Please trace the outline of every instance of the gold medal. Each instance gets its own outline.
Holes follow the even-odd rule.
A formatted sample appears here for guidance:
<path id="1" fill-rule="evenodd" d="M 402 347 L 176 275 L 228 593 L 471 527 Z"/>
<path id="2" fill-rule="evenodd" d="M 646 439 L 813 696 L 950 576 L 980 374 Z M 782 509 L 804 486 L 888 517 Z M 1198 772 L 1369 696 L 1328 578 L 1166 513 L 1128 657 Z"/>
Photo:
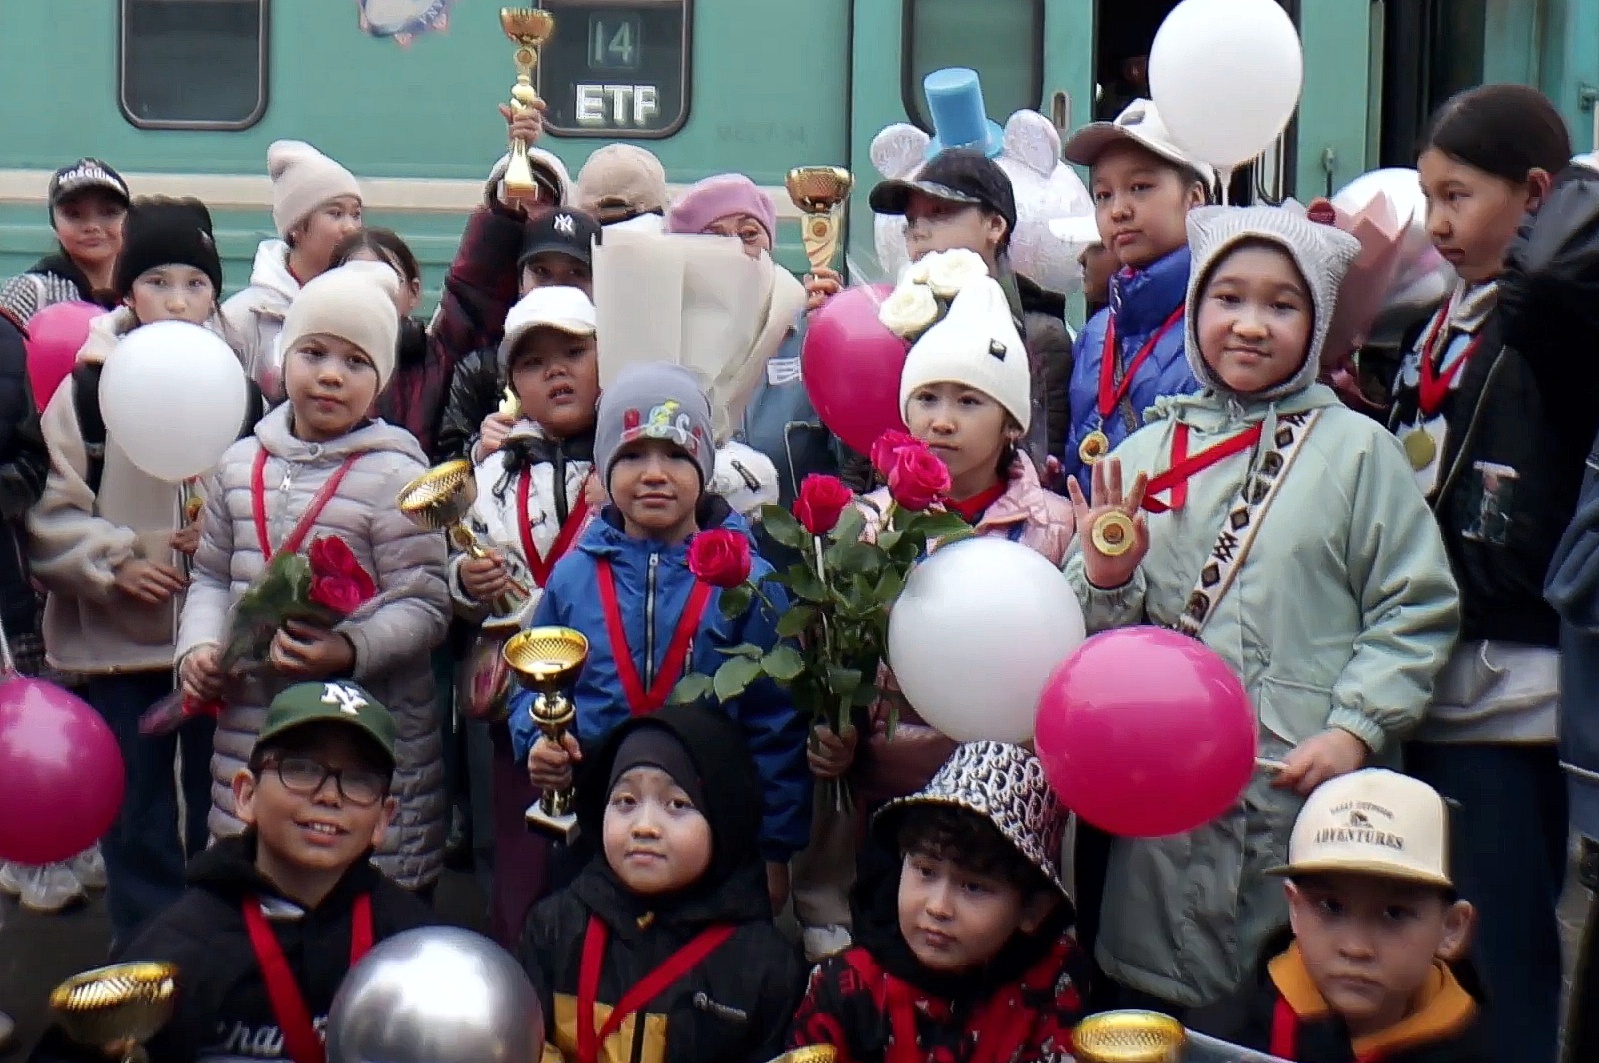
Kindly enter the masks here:
<path id="1" fill-rule="evenodd" d="M 1120 510 L 1113 510 L 1104 514 L 1095 521 L 1090 530 L 1091 539 L 1096 549 L 1105 557 L 1115 557 L 1125 553 L 1133 547 L 1136 537 L 1136 530 L 1133 520 Z"/>
<path id="2" fill-rule="evenodd" d="M 1405 451 L 1414 470 L 1419 471 L 1424 470 L 1431 466 L 1437 457 L 1436 443 L 1424 427 L 1417 427 L 1404 435 L 1402 442 Z"/>
<path id="3" fill-rule="evenodd" d="M 1079 448 L 1079 457 L 1084 464 L 1092 466 L 1104 457 L 1110 450 L 1110 442 L 1107 436 L 1101 431 L 1096 429 L 1083 439 Z"/>

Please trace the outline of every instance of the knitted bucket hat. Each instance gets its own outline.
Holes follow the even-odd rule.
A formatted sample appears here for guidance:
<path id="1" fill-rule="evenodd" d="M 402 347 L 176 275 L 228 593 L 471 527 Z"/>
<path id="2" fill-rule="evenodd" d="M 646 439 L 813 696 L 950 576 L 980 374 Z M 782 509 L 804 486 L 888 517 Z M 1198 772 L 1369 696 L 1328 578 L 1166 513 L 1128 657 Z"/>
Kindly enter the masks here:
<path id="1" fill-rule="evenodd" d="M 946 806 L 966 810 L 985 819 L 1064 896 L 1066 892 L 1059 863 L 1066 814 L 1046 780 L 1042 766 L 1035 756 L 1020 746 L 988 741 L 961 744 L 922 791 L 886 804 L 872 820 L 879 838 L 892 847 L 905 811 L 918 806 Z"/>

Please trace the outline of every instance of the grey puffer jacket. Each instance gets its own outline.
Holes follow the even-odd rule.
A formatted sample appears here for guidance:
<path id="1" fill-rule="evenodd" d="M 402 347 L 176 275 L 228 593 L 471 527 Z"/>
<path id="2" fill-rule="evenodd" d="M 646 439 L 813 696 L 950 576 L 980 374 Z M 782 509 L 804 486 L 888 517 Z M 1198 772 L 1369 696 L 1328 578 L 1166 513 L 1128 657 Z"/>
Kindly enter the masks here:
<path id="1" fill-rule="evenodd" d="M 450 600 L 444 577 L 446 546 L 443 534 L 414 527 L 394 504 L 400 489 L 425 469 L 423 452 L 408 431 L 378 420 L 321 446 L 296 439 L 290 432 L 291 409 L 286 403 L 261 420 L 253 437 L 239 441 L 225 453 L 206 488 L 201 541 L 179 631 L 178 657 L 204 644 L 226 641 L 231 606 L 264 568 L 253 515 L 251 482 L 254 463 L 263 447 L 269 455 L 263 476 L 268 535 L 274 545 L 286 539 L 321 487 L 348 456 L 359 455 L 303 540 L 306 545 L 323 534 L 341 536 L 375 579 L 380 593 L 338 627 L 356 649 L 352 676 L 392 711 L 398 728 L 396 791 L 401 808 L 374 861 L 402 886 L 413 889 L 431 884 L 441 872 L 447 813 L 439 713 L 429 654 L 446 637 Z M 231 779 L 246 764 L 270 699 L 290 683 L 268 670 L 237 683 L 217 726 L 212 763 L 213 801 L 209 822 L 213 836 L 233 836 L 244 830 L 234 813 Z"/>

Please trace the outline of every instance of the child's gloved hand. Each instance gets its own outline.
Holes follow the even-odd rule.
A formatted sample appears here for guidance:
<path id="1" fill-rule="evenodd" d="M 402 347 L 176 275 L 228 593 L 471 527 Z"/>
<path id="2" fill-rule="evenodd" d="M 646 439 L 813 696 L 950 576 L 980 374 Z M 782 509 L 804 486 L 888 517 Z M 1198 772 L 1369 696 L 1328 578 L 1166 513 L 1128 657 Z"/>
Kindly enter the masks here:
<path id="1" fill-rule="evenodd" d="M 179 667 L 181 685 L 185 694 L 201 701 L 210 701 L 220 699 L 225 691 L 220 665 L 221 648 L 213 643 L 197 647 L 184 656 Z"/>
<path id="2" fill-rule="evenodd" d="M 355 651 L 352 643 L 343 635 L 318 625 L 288 619 L 275 635 L 270 648 L 269 661 L 276 671 L 288 678 L 316 680 L 349 674 L 355 665 Z"/>
<path id="3" fill-rule="evenodd" d="M 118 591 L 142 603 L 153 605 L 163 604 L 187 587 L 187 581 L 181 573 L 172 567 L 139 558 L 130 558 L 117 567 L 114 574 L 114 585 Z"/>
<path id="4" fill-rule="evenodd" d="M 857 748 L 859 735 L 856 726 L 846 724 L 841 735 L 836 733 L 827 725 L 821 724 L 813 727 L 807 747 L 807 760 L 812 774 L 820 780 L 834 780 L 844 775 L 852 765 Z"/>
<path id="5" fill-rule="evenodd" d="M 566 733 L 559 746 L 541 735 L 529 752 L 528 765 L 529 776 L 533 785 L 544 790 L 566 790 L 572 785 L 574 764 L 582 759 L 581 749 L 574 734 Z"/>
<path id="6" fill-rule="evenodd" d="M 480 558 L 470 557 L 463 559 L 459 567 L 459 577 L 462 588 L 471 599 L 478 602 L 491 601 L 510 589 L 511 581 L 501 556 L 496 552 L 491 551 L 489 556 Z"/>

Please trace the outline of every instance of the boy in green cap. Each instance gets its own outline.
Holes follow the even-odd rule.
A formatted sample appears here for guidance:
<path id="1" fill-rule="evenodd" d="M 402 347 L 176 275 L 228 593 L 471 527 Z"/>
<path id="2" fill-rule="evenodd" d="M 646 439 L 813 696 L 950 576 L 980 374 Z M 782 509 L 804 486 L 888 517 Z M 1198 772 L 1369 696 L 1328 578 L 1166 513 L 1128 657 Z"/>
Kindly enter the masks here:
<path id="1" fill-rule="evenodd" d="M 221 1057 L 274 1057 L 297 1061 L 322 1059 L 322 1030 L 335 992 L 347 972 L 374 944 L 398 933 L 438 921 L 421 901 L 382 876 L 368 860 L 396 812 L 397 800 L 391 795 L 396 727 L 392 715 L 363 689 L 343 679 L 302 683 L 282 691 L 271 704 L 247 766 L 232 781 L 234 800 L 247 829 L 243 835 L 219 841 L 189 864 L 187 889 L 175 903 L 143 926 L 116 960 L 175 963 L 184 991 L 172 1020 L 147 1043 L 152 1058 L 174 1063 Z M 53 1030 L 35 1052 L 34 1059 L 94 1059 Z"/>

